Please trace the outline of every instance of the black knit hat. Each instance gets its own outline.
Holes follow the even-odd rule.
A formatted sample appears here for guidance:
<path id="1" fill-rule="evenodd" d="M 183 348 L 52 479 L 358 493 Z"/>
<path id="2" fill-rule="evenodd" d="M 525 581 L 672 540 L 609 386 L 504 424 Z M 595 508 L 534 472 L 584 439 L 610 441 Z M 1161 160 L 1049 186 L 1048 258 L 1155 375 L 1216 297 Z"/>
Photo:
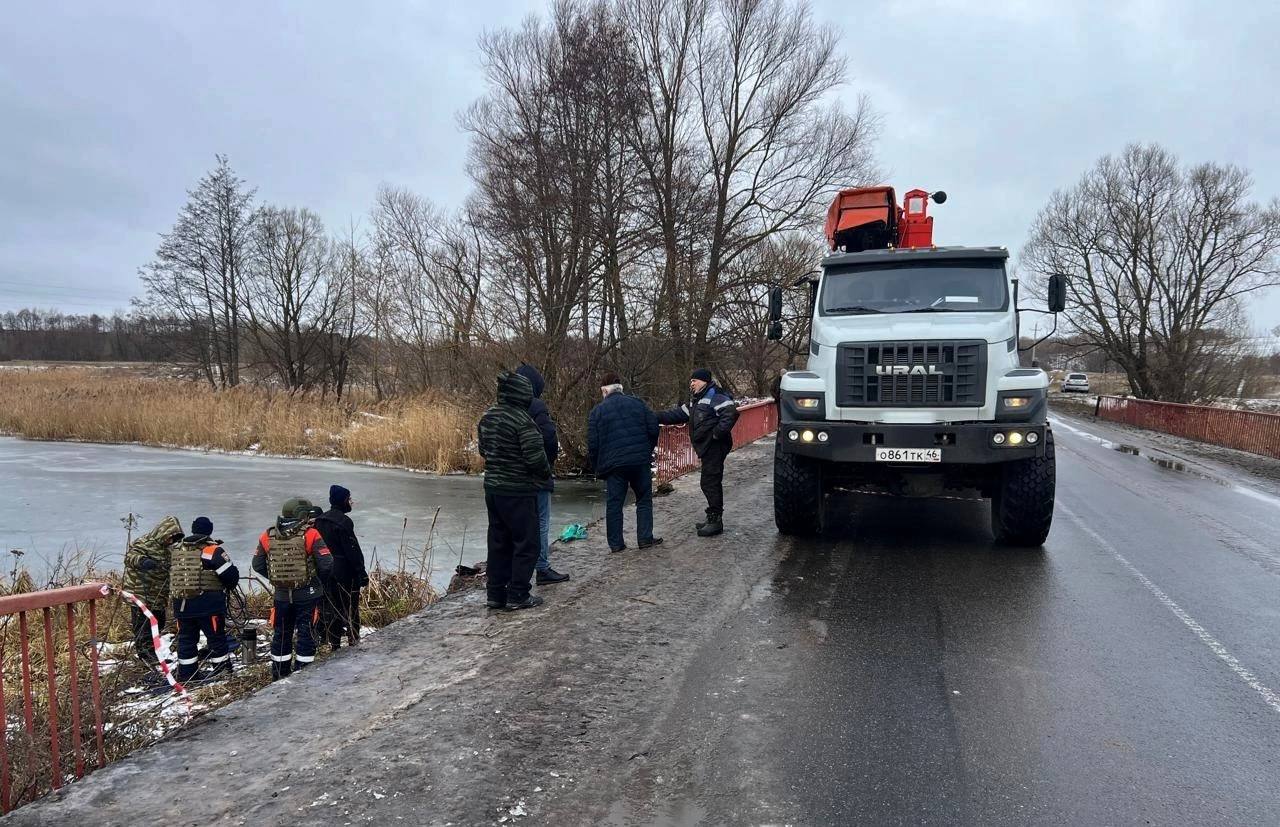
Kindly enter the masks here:
<path id="1" fill-rule="evenodd" d="M 348 502 L 351 498 L 351 492 L 346 488 L 340 485 L 334 484 L 329 488 L 329 499 L 330 505 L 335 507 L 340 506 Z"/>
<path id="2" fill-rule="evenodd" d="M 712 375 L 709 369 L 703 368 L 699 368 L 692 371 L 690 378 L 700 380 L 709 384 L 713 381 Z"/>
<path id="3" fill-rule="evenodd" d="M 208 517 L 201 516 L 195 519 L 191 526 L 192 535 L 201 536 L 208 536 L 212 534 L 213 530 L 213 525 L 211 521 Z"/>

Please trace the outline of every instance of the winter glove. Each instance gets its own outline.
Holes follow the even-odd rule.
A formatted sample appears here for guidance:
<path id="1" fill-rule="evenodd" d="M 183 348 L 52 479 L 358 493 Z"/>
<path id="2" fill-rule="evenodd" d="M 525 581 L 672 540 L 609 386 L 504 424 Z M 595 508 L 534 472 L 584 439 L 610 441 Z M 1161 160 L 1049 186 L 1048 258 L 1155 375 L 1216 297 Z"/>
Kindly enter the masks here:
<path id="1" fill-rule="evenodd" d="M 138 564 L 138 568 L 142 571 L 151 571 L 157 568 L 158 566 L 157 562 L 151 558 L 142 558 Z"/>

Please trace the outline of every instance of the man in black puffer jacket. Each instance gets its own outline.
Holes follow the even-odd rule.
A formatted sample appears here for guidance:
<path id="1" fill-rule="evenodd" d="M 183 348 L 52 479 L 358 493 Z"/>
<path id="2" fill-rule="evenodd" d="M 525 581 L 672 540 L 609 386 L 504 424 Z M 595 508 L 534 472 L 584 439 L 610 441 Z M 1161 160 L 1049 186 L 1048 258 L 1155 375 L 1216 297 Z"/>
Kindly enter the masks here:
<path id="1" fill-rule="evenodd" d="M 322 635 L 333 650 L 339 649 L 345 632 L 349 645 L 358 644 L 360 633 L 360 590 L 369 584 L 362 550 L 354 530 L 354 524 L 349 514 L 353 507 L 351 492 L 341 485 L 331 485 L 329 493 L 330 510 L 318 518 L 315 525 L 333 557 L 333 571 L 324 584 L 325 594 L 321 606 Z"/>
<path id="2" fill-rule="evenodd" d="M 601 380 L 602 402 L 595 406 L 589 415 L 588 428 L 588 459 L 597 476 L 605 480 L 607 485 L 606 532 L 611 551 L 617 552 L 625 549 L 623 526 L 623 508 L 628 488 L 635 493 L 636 505 L 638 546 L 643 549 L 659 545 L 663 540 L 653 537 L 652 456 L 659 437 L 659 424 L 656 416 L 645 403 L 624 393 L 621 381 L 617 374 L 608 373 Z"/>
<path id="3" fill-rule="evenodd" d="M 697 535 L 704 537 L 715 536 L 723 532 L 723 476 L 725 460 L 733 447 L 733 429 L 738 417 L 737 405 L 731 396 L 716 386 L 709 370 L 702 368 L 693 371 L 690 381 L 691 402 L 657 414 L 660 423 L 666 425 L 689 423 L 690 441 L 701 462 L 701 487 L 707 500 L 706 522 L 697 524 Z"/>
<path id="4" fill-rule="evenodd" d="M 535 367 L 526 363 L 517 368 L 516 373 L 528 379 L 532 385 L 534 396 L 530 404 L 529 413 L 542 437 L 547 458 L 553 474 L 539 490 L 537 496 L 539 527 L 540 551 L 536 567 L 536 583 L 541 586 L 569 581 L 569 575 L 558 572 L 551 567 L 549 559 L 550 539 L 550 513 L 552 494 L 554 490 L 554 469 L 559 450 L 557 427 L 542 396 L 545 388 L 545 379 Z"/>
<path id="5" fill-rule="evenodd" d="M 487 595 L 489 608 L 515 610 L 538 606 L 543 602 L 541 597 L 530 594 L 531 582 L 539 551 L 536 494 L 552 475 L 542 438 L 528 411 L 534 394 L 532 384 L 524 376 L 505 372 L 498 379 L 497 404 L 486 411 L 478 425 L 479 452 L 485 461 L 484 485 L 489 524 L 488 533 Z"/>

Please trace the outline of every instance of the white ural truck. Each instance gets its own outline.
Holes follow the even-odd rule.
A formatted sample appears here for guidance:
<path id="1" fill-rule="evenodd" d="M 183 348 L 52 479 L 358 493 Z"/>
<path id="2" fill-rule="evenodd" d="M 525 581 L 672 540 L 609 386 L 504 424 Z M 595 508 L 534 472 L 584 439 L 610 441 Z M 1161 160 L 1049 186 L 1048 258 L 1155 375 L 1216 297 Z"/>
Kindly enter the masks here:
<path id="1" fill-rule="evenodd" d="M 999 542 L 1022 546 L 1041 546 L 1049 531 L 1054 510 L 1055 470 L 1053 435 L 1046 420 L 1049 379 L 1043 370 L 1020 366 L 1016 285 L 1007 272 L 1008 251 L 1002 247 L 934 247 L 927 201 L 943 202 L 946 194 L 912 190 L 899 208 L 891 187 L 842 190 L 828 213 L 826 231 L 832 254 L 823 259 L 819 276 L 810 281 L 811 339 L 807 369 L 783 374 L 779 394 L 780 421 L 774 464 L 774 517 L 780 533 L 799 536 L 823 530 L 826 494 L 836 487 L 906 496 L 978 495 L 991 500 L 993 533 Z M 770 296 L 770 338 L 781 337 L 782 291 L 776 287 Z M 1048 312 L 1060 312 L 1066 295 L 1064 277 L 1050 278 Z"/>

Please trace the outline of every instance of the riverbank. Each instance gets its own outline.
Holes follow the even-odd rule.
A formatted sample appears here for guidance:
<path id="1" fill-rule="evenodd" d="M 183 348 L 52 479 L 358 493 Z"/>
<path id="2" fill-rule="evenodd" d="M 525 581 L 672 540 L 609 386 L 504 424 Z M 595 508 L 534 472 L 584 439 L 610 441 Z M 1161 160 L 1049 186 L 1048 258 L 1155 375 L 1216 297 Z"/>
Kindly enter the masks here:
<path id="1" fill-rule="evenodd" d="M 777 563 L 771 509 L 767 508 L 771 444 L 767 441 L 735 451 L 725 467 L 733 514 L 722 537 L 700 540 L 692 531 L 704 508 L 696 474 L 681 478 L 655 508 L 655 527 L 667 542 L 653 550 L 609 554 L 602 531 L 553 552 L 553 561 L 574 574 L 571 582 L 538 590 L 548 601 L 541 609 L 507 614 L 486 612 L 480 590 L 453 595 L 308 670 L 205 717 L 181 736 L 144 750 L 10 816 L 12 824 L 72 823 L 83 818 L 102 825 L 133 824 L 142 812 L 155 820 L 209 823 L 366 823 L 469 824 L 529 822 L 561 824 L 602 823 L 609 817 L 601 805 L 655 754 L 653 730 L 675 700 L 683 674 L 710 633 L 763 594 L 755 587 Z M 176 805 L 172 789 L 200 789 Z"/>
<path id="2" fill-rule="evenodd" d="M 55 366 L 49 369 L 0 371 L 0 433 L 31 439 L 141 445 L 287 457 L 334 458 L 380 466 L 446 473 L 456 472 L 477 473 L 483 466 L 474 449 L 474 425 L 479 413 L 433 393 L 381 402 L 352 398 L 341 401 L 245 386 L 218 392 L 201 383 L 139 375 L 136 371 Z"/>

